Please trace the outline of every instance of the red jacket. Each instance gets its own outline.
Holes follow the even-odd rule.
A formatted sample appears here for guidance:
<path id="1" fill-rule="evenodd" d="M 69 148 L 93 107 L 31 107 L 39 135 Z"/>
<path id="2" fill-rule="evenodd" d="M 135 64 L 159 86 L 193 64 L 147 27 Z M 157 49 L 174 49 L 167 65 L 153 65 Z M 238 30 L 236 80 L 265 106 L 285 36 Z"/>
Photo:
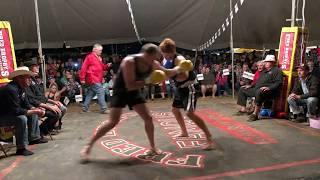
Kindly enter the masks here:
<path id="1" fill-rule="evenodd" d="M 254 76 L 253 80 L 251 84 L 254 85 L 255 85 L 261 74 L 261 72 L 257 70 L 254 75 Z"/>
<path id="2" fill-rule="evenodd" d="M 101 57 L 99 57 L 93 53 L 91 53 L 87 55 L 81 68 L 79 76 L 80 77 L 80 81 L 85 81 L 85 83 L 90 85 L 98 83 L 102 83 L 102 80 L 104 75 L 104 71 L 106 71 L 110 68 L 107 64 L 103 64 Z"/>

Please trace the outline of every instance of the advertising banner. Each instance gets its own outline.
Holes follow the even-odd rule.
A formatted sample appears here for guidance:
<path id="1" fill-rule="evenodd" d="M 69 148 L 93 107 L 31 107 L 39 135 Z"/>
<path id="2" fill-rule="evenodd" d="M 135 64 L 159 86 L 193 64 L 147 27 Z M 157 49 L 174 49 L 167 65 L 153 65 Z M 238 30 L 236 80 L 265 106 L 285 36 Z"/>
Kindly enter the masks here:
<path id="1" fill-rule="evenodd" d="M 5 21 L 0 21 L 0 84 L 9 82 L 9 80 L 7 78 L 12 71 L 16 68 L 16 61 L 13 43 L 13 40 L 11 30 L 10 23 Z"/>

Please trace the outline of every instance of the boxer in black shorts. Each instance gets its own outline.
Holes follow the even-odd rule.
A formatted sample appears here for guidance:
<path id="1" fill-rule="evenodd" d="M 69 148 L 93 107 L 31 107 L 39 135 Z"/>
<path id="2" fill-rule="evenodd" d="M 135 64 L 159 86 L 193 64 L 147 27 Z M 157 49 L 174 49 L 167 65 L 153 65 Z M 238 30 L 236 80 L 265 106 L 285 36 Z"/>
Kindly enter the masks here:
<path id="1" fill-rule="evenodd" d="M 195 113 L 197 97 L 196 92 L 195 84 L 196 74 L 192 71 L 187 72 L 182 72 L 176 75 L 172 79 L 174 80 L 176 88 L 172 106 L 172 111 L 182 131 L 180 137 L 188 137 L 188 133 L 180 109 L 183 108 L 187 112 L 186 114 L 199 128 L 203 130 L 206 136 L 207 141 L 207 145 L 202 149 L 207 150 L 211 150 L 215 148 L 214 142 L 213 141 L 212 136 L 203 120 Z M 174 68 L 180 63 L 178 62 L 182 61 L 186 59 L 184 57 L 176 54 L 176 47 L 175 42 L 171 39 L 167 38 L 162 41 L 160 45 L 160 49 L 161 53 L 166 60 L 168 62 L 172 61 L 172 66 L 167 68 Z"/>
<path id="2" fill-rule="evenodd" d="M 99 138 L 103 136 L 109 131 L 113 128 L 119 123 L 123 108 L 127 105 L 131 108 L 138 113 L 138 114 L 144 121 L 145 125 L 145 129 L 150 145 L 150 150 L 148 155 L 154 155 L 159 153 L 155 147 L 154 138 L 154 127 L 151 114 L 149 110 L 145 104 L 145 100 L 142 94 L 141 90 L 145 84 L 145 79 L 151 74 L 153 70 L 159 69 L 164 71 L 166 75 L 170 76 L 174 76 L 180 70 L 176 69 L 166 69 L 160 66 L 159 62 L 155 60 L 160 59 L 160 54 L 159 50 L 157 46 L 153 44 L 147 44 L 142 47 L 141 53 L 139 54 L 128 56 L 123 60 L 118 71 L 114 84 L 113 89 L 113 95 L 111 101 L 110 120 L 106 123 L 100 126 L 99 130 L 94 134 L 89 143 L 85 146 L 81 152 L 81 156 L 84 161 L 88 160 L 88 156 L 93 145 Z"/>

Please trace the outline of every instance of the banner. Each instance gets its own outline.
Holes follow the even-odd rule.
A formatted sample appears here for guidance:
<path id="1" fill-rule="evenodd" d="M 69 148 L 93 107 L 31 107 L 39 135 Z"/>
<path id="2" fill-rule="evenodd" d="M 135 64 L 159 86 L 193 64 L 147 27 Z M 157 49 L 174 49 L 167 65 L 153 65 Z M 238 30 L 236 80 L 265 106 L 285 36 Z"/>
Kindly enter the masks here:
<path id="1" fill-rule="evenodd" d="M 295 46 L 294 40 L 295 38 L 295 32 L 282 32 L 281 36 L 279 54 L 279 66 L 281 70 L 286 71 L 290 71 L 291 63 L 293 60 L 292 58 L 294 57 L 293 54 Z"/>
<path id="2" fill-rule="evenodd" d="M 13 43 L 13 40 L 11 30 L 10 23 L 5 21 L 0 21 L 0 84 L 9 82 L 9 80 L 7 78 L 11 72 L 13 72 L 16 67 L 16 61 Z"/>

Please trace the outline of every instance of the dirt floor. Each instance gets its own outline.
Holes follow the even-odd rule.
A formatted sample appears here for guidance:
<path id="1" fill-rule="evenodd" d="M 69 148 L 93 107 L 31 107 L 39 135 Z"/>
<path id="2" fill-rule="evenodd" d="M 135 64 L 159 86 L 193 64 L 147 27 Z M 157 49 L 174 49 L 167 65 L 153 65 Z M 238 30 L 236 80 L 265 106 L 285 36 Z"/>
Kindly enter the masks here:
<path id="1" fill-rule="evenodd" d="M 80 164 L 79 151 L 87 143 L 89 138 L 99 126 L 101 122 L 108 120 L 108 115 L 98 114 L 98 104 L 91 105 L 92 113 L 80 114 L 80 105 L 73 105 L 69 107 L 68 112 L 64 120 L 63 129 L 60 134 L 54 136 L 54 140 L 46 144 L 37 145 L 30 147 L 36 154 L 29 157 L 14 156 L 15 148 L 9 150 L 10 157 L 1 156 L 0 163 L 0 179 L 20 179 L 27 180 L 46 179 L 50 180 L 63 179 L 75 179 L 79 180 L 98 179 L 122 179 L 126 180 L 155 179 L 246 179 L 258 180 L 269 179 L 320 179 L 320 131 L 308 127 L 302 124 L 297 124 L 284 120 L 267 119 L 254 122 L 247 122 L 247 116 L 234 116 L 236 109 L 235 101 L 227 97 L 222 98 L 207 98 L 198 100 L 198 115 L 204 119 L 220 148 L 213 151 L 204 151 L 200 148 L 206 142 L 202 131 L 186 117 L 186 122 L 189 133 L 189 138 L 179 138 L 180 129 L 170 110 L 171 104 L 170 100 L 159 100 L 147 102 L 155 118 L 155 137 L 157 146 L 162 150 L 162 155 L 147 157 L 143 154 L 147 151 L 148 145 L 142 120 L 132 111 L 125 110 L 120 124 L 97 142 L 92 152 L 90 162 L 86 164 Z"/>

